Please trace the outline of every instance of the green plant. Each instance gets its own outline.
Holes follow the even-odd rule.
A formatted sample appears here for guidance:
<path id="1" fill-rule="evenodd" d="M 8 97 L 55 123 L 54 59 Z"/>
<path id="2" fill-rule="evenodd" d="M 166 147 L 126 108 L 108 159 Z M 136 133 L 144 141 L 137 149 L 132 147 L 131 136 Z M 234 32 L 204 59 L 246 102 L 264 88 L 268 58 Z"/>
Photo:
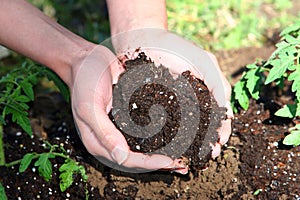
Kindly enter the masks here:
<path id="1" fill-rule="evenodd" d="M 53 171 L 52 170 L 52 165 L 50 160 L 59 157 L 63 158 L 66 162 L 60 166 L 59 170 L 61 173 L 59 177 L 60 179 L 60 188 L 62 192 L 63 192 L 71 186 L 74 180 L 73 178 L 75 174 L 80 174 L 84 182 L 86 182 L 88 177 L 85 168 L 77 162 L 69 157 L 66 151 L 62 145 L 51 145 L 48 141 L 44 141 L 45 146 L 44 148 L 50 150 L 46 152 L 38 153 L 34 152 L 25 154 L 22 159 L 13 161 L 4 165 L 7 167 L 9 167 L 20 164 L 19 167 L 19 172 L 22 173 L 27 170 L 31 163 L 36 167 L 38 167 L 39 174 L 47 181 L 51 181 Z M 35 161 L 33 164 L 33 159 Z M 86 190 L 87 192 L 87 187 Z"/>
<path id="2" fill-rule="evenodd" d="M 19 172 L 24 172 L 30 164 L 32 160 L 37 160 L 34 164 L 38 169 L 40 175 L 47 181 L 51 180 L 52 172 L 52 166 L 50 159 L 57 157 L 61 157 L 65 159 L 65 163 L 59 169 L 61 173 L 60 178 L 60 185 L 61 191 L 65 191 L 73 182 L 73 174 L 80 173 L 84 181 L 88 180 L 84 167 L 68 157 L 66 152 L 63 148 L 56 145 L 51 145 L 45 141 L 45 143 L 50 150 L 48 152 L 38 153 L 35 152 L 26 154 L 23 159 L 14 161 L 9 163 L 5 163 L 5 157 L 3 139 L 3 126 L 6 125 L 6 118 L 11 117 L 12 121 L 17 123 L 22 129 L 30 135 L 32 135 L 32 130 L 28 114 L 29 103 L 34 100 L 34 86 L 38 83 L 39 79 L 46 77 L 55 83 L 55 84 L 67 101 L 69 100 L 69 92 L 67 87 L 57 75 L 52 71 L 29 60 L 25 60 L 21 66 L 13 69 L 5 75 L 0 78 L 0 114 L 0 166 L 5 166 L 7 167 L 21 163 L 20 164 Z M 5 195 L 4 191 L 0 186 L 0 195 Z M 57 151 L 59 148 L 60 152 Z"/>
<path id="3" fill-rule="evenodd" d="M 281 41 L 276 46 L 277 48 L 266 62 L 262 65 L 254 64 L 247 65 L 247 68 L 240 81 L 235 84 L 232 97 L 232 106 L 234 107 L 234 111 L 238 111 L 236 105 L 240 105 L 244 110 L 248 109 L 250 97 L 256 100 L 260 97 L 260 94 L 262 85 L 267 85 L 273 83 L 281 88 L 283 87 L 284 80 L 291 83 L 291 90 L 295 95 L 293 104 L 288 104 L 284 106 L 274 114 L 281 117 L 295 118 L 300 116 L 300 21 L 288 27 L 281 32 Z M 300 145 L 300 125 L 297 125 L 290 130 L 291 133 L 284 139 L 283 143 L 287 145 L 293 145 L 295 146 Z"/>
<path id="4" fill-rule="evenodd" d="M 0 181 L 0 199 L 3 200 L 7 200 L 7 198 L 4 187 L 3 186 Z"/>
<path id="5" fill-rule="evenodd" d="M 266 1 L 256 0 L 230 0 L 226 1 L 220 0 L 209 1 L 199 0 L 187 0 L 183 1 L 179 0 L 167 0 L 167 5 L 169 24 L 169 29 L 201 45 L 206 49 L 215 50 L 237 48 L 247 46 L 262 46 L 264 42 L 269 36 L 266 37 L 266 31 L 272 29 L 277 29 L 290 24 L 299 18 L 292 16 L 288 10 L 292 5 L 291 1 L 281 0 L 270 0 Z M 271 10 L 273 16 L 268 16 Z M 268 10 L 268 12 L 263 10 Z"/>
<path id="6" fill-rule="evenodd" d="M 66 99 L 69 99 L 69 93 L 67 88 L 65 84 L 50 70 L 34 63 L 32 61 L 26 60 L 21 67 L 18 67 L 9 72 L 4 76 L 0 80 L 0 109 L 1 113 L 0 118 L 0 124 L 5 125 L 5 116 L 12 115 L 12 121 L 16 123 L 21 126 L 24 131 L 31 135 L 32 133 L 29 120 L 27 111 L 29 107 L 28 103 L 34 100 L 34 92 L 33 87 L 37 84 L 38 78 L 46 77 L 50 80 L 53 80 L 59 89 Z"/>

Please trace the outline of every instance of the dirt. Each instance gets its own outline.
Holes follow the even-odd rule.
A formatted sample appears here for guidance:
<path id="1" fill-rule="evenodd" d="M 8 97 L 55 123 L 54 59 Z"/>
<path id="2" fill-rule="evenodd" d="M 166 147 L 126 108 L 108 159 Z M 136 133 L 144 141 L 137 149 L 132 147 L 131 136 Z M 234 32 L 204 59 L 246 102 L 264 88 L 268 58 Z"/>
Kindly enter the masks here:
<path id="1" fill-rule="evenodd" d="M 111 119 L 123 134 L 128 144 L 132 151 L 147 153 L 147 154 L 156 153 L 167 155 L 175 159 L 179 158 L 194 170 L 206 168 L 206 163 L 211 157 L 211 150 L 210 143 L 215 144 L 218 140 L 218 134 L 216 130 L 221 126 L 221 120 L 225 118 L 226 108 L 222 109 L 218 107 L 217 103 L 210 93 L 204 82 L 192 75 L 190 71 L 186 71 L 174 78 L 167 68 L 161 65 L 157 67 L 154 64 L 144 53 L 140 53 L 136 59 L 126 61 L 124 66 L 126 70 L 120 77 L 118 83 L 114 86 L 113 101 L 113 108 L 111 112 Z M 162 108 L 153 107 L 161 104 Z"/>
<path id="2" fill-rule="evenodd" d="M 33 170 L 34 166 L 30 166 L 23 174 L 17 173 L 18 166 L 11 168 L 0 167 L 0 180 L 4 186 L 9 199 L 85 199 L 84 188 L 88 188 L 91 199 L 215 199 L 300 199 L 300 193 L 300 147 L 291 147 L 282 145 L 282 139 L 292 125 L 297 122 L 274 117 L 275 110 L 290 100 L 289 91 L 279 93 L 276 88 L 268 89 L 267 95 L 258 101 L 252 101 L 248 111 L 242 111 L 234 116 L 232 134 L 227 145 L 224 145 L 221 155 L 214 160 L 210 159 L 208 163 L 209 167 L 205 170 L 193 171 L 184 176 L 174 173 L 158 171 L 149 173 L 133 174 L 118 171 L 107 167 L 98 162 L 94 157 L 88 154 L 77 135 L 74 127 L 70 109 L 57 94 L 42 95 L 32 106 L 31 114 L 33 125 L 40 136 L 46 138 L 50 143 L 57 144 L 63 143 L 65 148 L 69 150 L 70 156 L 86 167 L 89 177 L 87 184 L 83 183 L 79 175 L 74 178 L 79 181 L 65 192 L 60 192 L 58 184 L 58 168 L 62 163 L 62 159 L 52 159 L 53 163 L 57 164 L 51 181 L 47 182 L 39 176 L 37 171 Z M 8 162 L 22 157 L 25 153 L 30 151 L 43 152 L 44 150 L 38 137 L 30 138 L 24 133 L 19 134 L 19 129 L 11 122 L 5 128 L 6 158 Z M 256 57 L 261 57 L 263 50 L 267 58 L 274 46 L 267 46 L 259 50 L 240 49 L 230 53 L 228 58 L 233 57 L 238 59 L 221 62 L 223 69 L 228 69 L 227 74 L 231 75 L 235 72 L 240 71 L 243 66 L 254 61 Z M 219 59 L 224 57 L 225 53 L 215 53 Z M 244 58 L 248 61 L 244 64 L 240 63 Z M 230 69 L 235 65 L 235 70 Z"/>

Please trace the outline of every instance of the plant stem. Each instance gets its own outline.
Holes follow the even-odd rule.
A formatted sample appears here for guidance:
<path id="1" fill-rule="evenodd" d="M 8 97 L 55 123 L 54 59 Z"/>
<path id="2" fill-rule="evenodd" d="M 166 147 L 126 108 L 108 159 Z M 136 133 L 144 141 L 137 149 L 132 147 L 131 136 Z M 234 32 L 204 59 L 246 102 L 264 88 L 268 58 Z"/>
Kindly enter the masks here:
<path id="1" fill-rule="evenodd" d="M 6 167 L 10 167 L 21 163 L 22 159 L 18 159 L 20 160 L 11 161 L 13 162 L 2 164 Z M 61 153 L 53 152 L 48 152 L 51 154 L 55 156 L 61 157 L 66 159 L 70 159 L 69 157 Z M 36 153 L 33 157 L 32 159 L 34 160 L 35 159 L 39 158 L 39 157 L 41 154 Z"/>
<path id="2" fill-rule="evenodd" d="M 0 124 L 0 166 L 6 165 L 5 164 L 5 155 L 4 151 L 3 138 L 3 126 L 4 125 Z"/>

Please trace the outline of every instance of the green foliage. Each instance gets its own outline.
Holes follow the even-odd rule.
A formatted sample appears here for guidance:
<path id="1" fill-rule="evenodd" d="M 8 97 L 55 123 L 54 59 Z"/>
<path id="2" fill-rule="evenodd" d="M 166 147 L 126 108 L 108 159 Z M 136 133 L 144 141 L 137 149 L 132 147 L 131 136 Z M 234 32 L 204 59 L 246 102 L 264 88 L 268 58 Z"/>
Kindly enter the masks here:
<path id="1" fill-rule="evenodd" d="M 27 111 L 29 107 L 28 103 L 34 99 L 33 87 L 37 82 L 37 77 L 39 73 L 37 69 L 34 64 L 26 62 L 19 68 L 13 70 L 5 76 L 0 79 L 0 89 L 1 87 L 0 100 L 1 122 L 5 124 L 4 118 L 11 113 L 13 122 L 15 122 L 20 125 L 23 129 L 25 131 L 31 135 L 32 133 Z"/>
<path id="2" fill-rule="evenodd" d="M 49 181 L 51 179 L 52 175 L 52 165 L 49 159 L 54 158 L 55 158 L 55 155 L 51 153 L 42 153 L 41 155 L 40 153 L 38 160 L 33 165 L 38 167 L 39 174 L 47 181 Z"/>
<path id="3" fill-rule="evenodd" d="M 104 40 L 108 38 L 110 35 L 109 23 L 107 13 L 106 4 L 106 0 L 54 0 L 56 1 L 48 0 L 30 0 L 34 5 L 38 7 L 47 15 L 56 20 L 61 24 L 73 32 L 83 37 L 92 42 L 99 43 Z"/>
<path id="4" fill-rule="evenodd" d="M 21 67 L 15 68 L 0 79 L 0 90 L 1 88 L 0 97 L 0 123 L 5 125 L 5 118 L 10 114 L 12 118 L 12 121 L 16 123 L 21 126 L 24 131 L 31 135 L 32 131 L 30 124 L 28 113 L 29 103 L 34 100 L 34 87 L 37 83 L 39 78 L 43 77 L 47 77 L 55 83 L 61 92 L 64 97 L 68 100 L 69 98 L 69 92 L 67 87 L 55 73 L 50 70 L 46 68 L 36 64 L 31 61 L 27 60 L 23 62 Z"/>
<path id="5" fill-rule="evenodd" d="M 297 124 L 296 126 L 290 129 L 290 134 L 285 137 L 283 141 L 283 144 L 287 145 L 291 145 L 296 146 L 300 145 L 300 124 Z"/>
<path id="6" fill-rule="evenodd" d="M 64 164 L 59 168 L 59 170 L 61 173 L 59 177 L 60 179 L 60 188 L 62 192 L 63 192 L 72 185 L 73 181 L 73 178 L 74 174 L 80 174 L 85 182 L 86 182 L 88 177 L 87 177 L 85 169 L 82 165 L 79 165 L 79 163 L 74 161 L 75 160 L 67 159 L 66 159 Z"/>
<path id="7" fill-rule="evenodd" d="M 167 0 L 167 6 L 169 22 L 169 28 L 173 31 L 205 47 L 204 48 L 213 50 L 224 49 L 238 48 L 242 46 L 261 46 L 267 38 L 266 37 L 266 31 L 272 29 L 277 29 L 281 27 L 286 26 L 298 20 L 298 16 L 292 16 L 288 10 L 292 5 L 291 1 L 283 0 L 269 0 L 265 1 L 259 0 L 229 0 L 225 1 L 221 0 L 208 1 L 200 0 Z"/>
<path id="8" fill-rule="evenodd" d="M 281 41 L 276 45 L 276 49 L 265 64 L 261 66 L 254 64 L 248 65 L 246 71 L 240 81 L 236 83 L 233 90 L 232 103 L 234 111 L 238 111 L 236 105 L 240 105 L 245 111 L 248 107 L 250 98 L 258 99 L 261 86 L 263 81 L 265 85 L 272 83 L 282 88 L 284 81 L 289 81 L 291 84 L 291 90 L 295 95 L 294 103 L 285 105 L 274 114 L 281 117 L 295 118 L 300 116 L 300 21 L 288 27 L 281 32 Z M 291 129 L 291 134 L 286 137 L 285 142 L 287 144 L 296 146 L 300 144 L 300 137 L 299 130 L 300 126 L 297 125 L 295 128 Z"/>
<path id="9" fill-rule="evenodd" d="M 45 152 L 39 154 L 35 152 L 31 153 L 27 153 L 20 162 L 19 171 L 20 173 L 25 172 L 32 162 L 33 160 L 37 160 L 34 162 L 34 166 L 38 167 L 39 174 L 47 181 L 51 181 L 53 171 L 52 170 L 52 165 L 50 159 L 53 159 L 57 157 L 61 157 L 65 159 L 65 163 L 58 169 L 61 173 L 59 177 L 60 179 L 60 188 L 62 192 L 63 192 L 71 186 L 73 182 L 73 178 L 75 174 L 80 174 L 84 182 L 86 182 L 88 177 L 86 174 L 85 168 L 77 162 L 68 157 L 65 150 L 62 146 L 52 145 L 46 142 L 47 147 L 45 148 L 50 148 L 49 152 Z"/>
<path id="10" fill-rule="evenodd" d="M 7 198 L 4 187 L 3 186 L 0 181 L 0 199 L 3 200 L 7 200 Z"/>
<path id="11" fill-rule="evenodd" d="M 235 112 L 237 112 L 237 109 L 235 104 L 237 103 L 245 110 L 247 110 L 249 106 L 249 102 L 251 98 L 258 100 L 259 96 L 260 89 L 263 84 L 263 80 L 265 79 L 264 73 L 263 75 L 264 68 L 257 66 L 259 65 L 253 64 L 248 64 L 245 71 L 241 79 L 235 85 L 233 90 L 232 101 L 232 108 L 233 106 Z"/>

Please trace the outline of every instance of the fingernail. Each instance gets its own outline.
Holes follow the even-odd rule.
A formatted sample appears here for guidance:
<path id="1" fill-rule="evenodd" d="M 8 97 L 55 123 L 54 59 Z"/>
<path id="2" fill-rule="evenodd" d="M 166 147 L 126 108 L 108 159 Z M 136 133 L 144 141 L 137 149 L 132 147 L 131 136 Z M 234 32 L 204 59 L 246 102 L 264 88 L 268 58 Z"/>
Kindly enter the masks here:
<path id="1" fill-rule="evenodd" d="M 120 165 L 125 162 L 125 161 L 128 157 L 128 151 L 125 150 L 120 148 L 121 147 L 116 146 L 118 147 L 115 147 L 111 154 L 112 158 Z"/>

